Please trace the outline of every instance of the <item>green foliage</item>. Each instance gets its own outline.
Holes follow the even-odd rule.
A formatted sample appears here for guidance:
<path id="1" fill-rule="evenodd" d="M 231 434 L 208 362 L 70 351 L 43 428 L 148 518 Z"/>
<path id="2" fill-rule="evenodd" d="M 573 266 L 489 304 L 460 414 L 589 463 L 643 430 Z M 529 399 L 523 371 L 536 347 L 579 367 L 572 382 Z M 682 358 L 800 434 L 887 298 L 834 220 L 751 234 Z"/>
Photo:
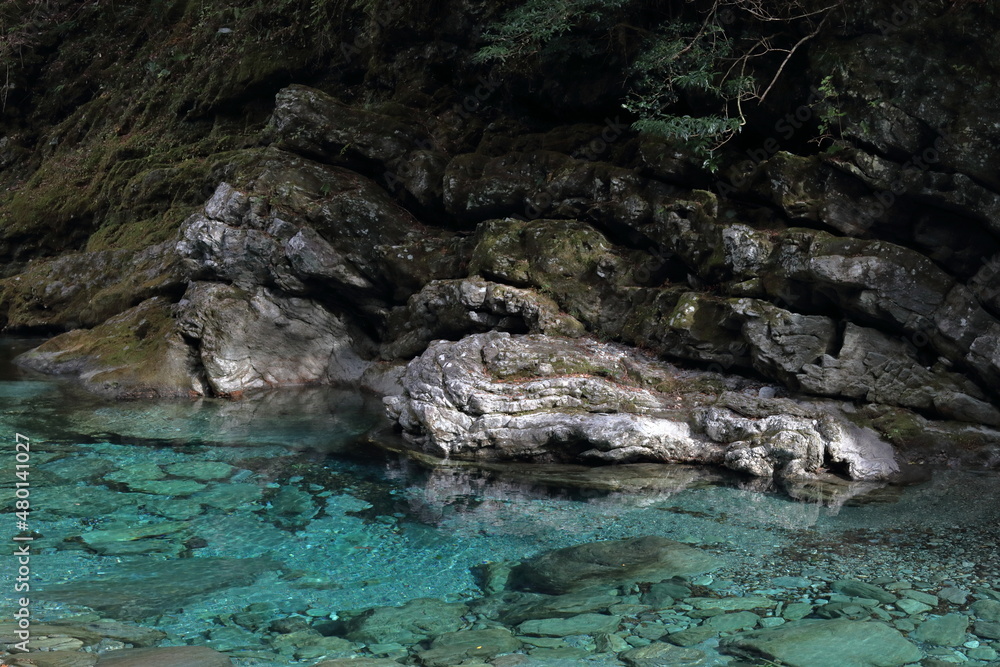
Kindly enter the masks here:
<path id="1" fill-rule="evenodd" d="M 715 22 L 715 14 L 710 14 L 702 24 L 679 22 L 667 23 L 647 39 L 642 50 L 632 64 L 632 92 L 624 106 L 640 118 L 632 125 L 636 130 L 648 132 L 681 142 L 711 168 L 715 166 L 713 150 L 739 132 L 743 121 L 737 103 L 753 93 L 754 83 L 752 76 L 734 76 L 732 64 L 739 58 L 723 27 Z M 678 115 L 671 110 L 688 95 L 710 100 L 708 107 L 717 111 L 697 116 Z"/>
<path id="2" fill-rule="evenodd" d="M 743 104 L 765 98 L 788 63 L 802 45 L 819 33 L 827 19 L 845 0 L 834 0 L 824 8 L 809 0 L 790 0 L 781 3 L 756 0 L 686 0 L 682 2 L 650 2 L 646 0 L 523 0 L 483 34 L 485 43 L 474 59 L 510 71 L 552 71 L 555 65 L 571 62 L 607 63 L 623 62 L 621 75 L 629 90 L 621 102 L 636 118 L 633 127 L 638 131 L 657 134 L 683 146 L 714 169 L 716 149 L 736 135 L 745 123 Z M 831 104 L 826 121 L 828 126 L 839 117 Z"/>
<path id="3" fill-rule="evenodd" d="M 660 135 L 684 145 L 713 166 L 713 150 L 737 133 L 743 123 L 737 103 L 753 89 L 753 78 L 732 65 L 739 57 L 713 6 L 707 15 L 697 15 L 697 22 L 660 18 L 655 25 L 638 30 L 644 35 L 640 47 L 627 54 L 632 63 L 624 73 L 631 91 L 622 105 L 637 116 L 633 129 Z M 593 37 L 594 31 L 606 33 L 605 44 L 611 43 L 610 30 L 627 24 L 629 14 L 641 11 L 636 2 L 628 0 L 528 0 L 507 13 L 502 20 L 484 33 L 486 44 L 475 56 L 475 61 L 513 70 L 526 69 L 541 62 L 587 58 L 601 53 L 602 43 Z M 698 113 L 684 113 L 692 98 L 698 100 Z"/>
<path id="4" fill-rule="evenodd" d="M 523 62 L 527 59 L 556 53 L 567 46 L 564 40 L 572 31 L 586 25 L 605 22 L 610 13 L 628 4 L 629 0 L 529 0 L 525 3 L 509 11 L 499 23 L 489 28 L 483 35 L 488 44 L 473 57 L 473 62 L 485 62 L 496 61 L 506 63 L 516 60 Z"/>
<path id="5" fill-rule="evenodd" d="M 841 119 L 847 114 L 837 106 L 838 92 L 834 80 L 833 74 L 824 77 L 817 88 L 823 97 L 816 103 L 818 107 L 819 128 L 821 135 L 818 139 L 831 138 L 835 128 L 839 134 L 841 128 Z"/>

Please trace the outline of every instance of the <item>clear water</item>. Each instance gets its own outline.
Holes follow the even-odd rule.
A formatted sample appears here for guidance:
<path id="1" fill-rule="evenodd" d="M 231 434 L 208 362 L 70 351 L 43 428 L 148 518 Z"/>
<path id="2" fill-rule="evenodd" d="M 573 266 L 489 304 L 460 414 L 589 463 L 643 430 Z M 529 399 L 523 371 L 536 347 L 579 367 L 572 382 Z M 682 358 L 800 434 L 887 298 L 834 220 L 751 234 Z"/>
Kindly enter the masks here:
<path id="1" fill-rule="evenodd" d="M 274 617 L 334 618 L 345 610 L 402 603 L 422 596 L 464 602 L 482 595 L 470 568 L 483 562 L 522 559 L 542 551 L 602 539 L 656 534 L 697 545 L 722 557 L 728 565 L 700 583 L 724 594 L 774 593 L 777 576 L 806 576 L 817 582 L 838 577 L 894 577 L 938 586 L 1000 587 L 998 476 L 994 473 L 937 469 L 929 482 L 903 488 L 878 489 L 843 503 L 802 503 L 776 491 L 758 491 L 752 481 L 700 474 L 691 468 L 642 468 L 631 489 L 611 490 L 607 472 L 535 467 L 482 470 L 459 466 L 428 469 L 373 446 L 363 434 L 383 424 L 379 402 L 349 391 L 315 388 L 284 390 L 239 401 L 111 402 L 83 393 L 72 382 L 30 375 L 11 366 L 10 359 L 33 341 L 0 341 L 0 500 L 8 535 L 15 535 L 15 432 L 31 439 L 31 612 L 35 623 L 102 617 L 137 623 L 167 633 L 164 644 L 204 644 L 230 651 L 244 665 L 314 664 L 280 656 L 245 630 L 225 633 L 227 615 L 255 609 Z M 3 616 L 15 613 L 13 541 L 0 559 Z M 232 467 L 218 479 L 196 479 L 187 463 L 220 462 Z M 97 541 L 103 531 L 136 531 L 131 539 Z M 187 488 L 161 485 L 186 480 Z"/>

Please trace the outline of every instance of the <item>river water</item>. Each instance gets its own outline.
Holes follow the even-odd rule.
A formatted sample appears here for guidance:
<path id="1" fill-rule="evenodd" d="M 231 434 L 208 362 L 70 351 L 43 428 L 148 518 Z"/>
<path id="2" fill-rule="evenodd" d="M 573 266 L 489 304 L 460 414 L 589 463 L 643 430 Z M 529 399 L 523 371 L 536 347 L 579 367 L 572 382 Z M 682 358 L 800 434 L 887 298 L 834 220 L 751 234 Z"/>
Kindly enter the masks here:
<path id="1" fill-rule="evenodd" d="M 557 467 L 477 469 L 456 465 L 428 468 L 372 445 L 365 432 L 384 427 L 380 401 L 349 391 L 326 388 L 286 389 L 233 401 L 112 402 L 84 393 L 70 381 L 31 375 L 12 366 L 10 358 L 35 342 L 8 338 L 0 343 L 0 488 L 7 556 L 0 558 L 3 616 L 9 620 L 18 608 L 13 535 L 31 537 L 30 610 L 34 624 L 111 619 L 163 631 L 162 644 L 200 644 L 228 652 L 244 665 L 314 664 L 319 654 L 277 642 L 268 620 L 298 618 L 319 628 L 352 610 L 430 597 L 450 602 L 472 600 L 482 595 L 473 570 L 482 563 L 521 560 L 544 551 L 599 540 L 656 535 L 691 544 L 722 558 L 726 565 L 695 583 L 718 595 L 759 595 L 824 604 L 830 581 L 846 578 L 903 585 L 932 593 L 1000 588 L 998 475 L 991 472 L 940 468 L 925 483 L 806 503 L 750 480 L 679 467 L 638 466 L 594 471 Z M 984 665 L 991 642 L 969 634 L 973 647 L 934 648 L 939 659 Z M 15 515 L 17 470 L 28 470 L 30 515 Z M 581 664 L 585 659 L 542 646 L 533 664 Z M 15 439 L 30 442 L 29 468 L 16 468 Z M 905 632 L 922 620 L 891 608 L 892 623 Z M 256 614 L 256 622 L 232 622 L 239 615 Z M 726 664 L 709 652 L 705 664 Z"/>

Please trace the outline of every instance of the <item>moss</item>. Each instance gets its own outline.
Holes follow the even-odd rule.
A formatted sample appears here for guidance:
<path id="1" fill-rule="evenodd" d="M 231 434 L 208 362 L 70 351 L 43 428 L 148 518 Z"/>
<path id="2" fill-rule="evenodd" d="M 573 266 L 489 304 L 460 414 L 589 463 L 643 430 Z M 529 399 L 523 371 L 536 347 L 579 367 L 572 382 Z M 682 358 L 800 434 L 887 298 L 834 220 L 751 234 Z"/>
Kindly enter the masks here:
<path id="1" fill-rule="evenodd" d="M 469 262 L 469 275 L 479 275 L 487 279 L 499 281 L 521 287 L 529 286 L 531 282 L 530 264 L 523 247 L 526 222 L 512 219 L 492 220 L 481 223 L 476 230 L 476 243 Z"/>
<path id="2" fill-rule="evenodd" d="M 90 330 L 77 329 L 51 339 L 25 356 L 28 366 L 44 366 L 55 372 L 82 371 L 86 383 L 99 392 L 125 398 L 187 395 L 192 388 L 192 379 L 188 356 L 190 352 L 177 330 L 169 301 L 159 297 L 148 300 Z"/>
<path id="3" fill-rule="evenodd" d="M 21 160 L 0 169 L 0 261 L 20 261 L 73 249 L 137 248 L 168 238 L 176 227 L 214 188 L 216 156 L 259 144 L 259 135 L 272 106 L 273 94 L 298 73 L 313 67 L 320 52 L 340 46 L 333 34 L 350 28 L 339 21 L 350 4 L 343 0 L 247 0 L 222 4 L 193 0 L 153 0 L 148 3 L 45 3 L 45 21 L 25 18 L 31 8 L 13 6 L 5 26 L 21 52 L 6 76 L 15 94 L 5 97 L 0 130 Z"/>

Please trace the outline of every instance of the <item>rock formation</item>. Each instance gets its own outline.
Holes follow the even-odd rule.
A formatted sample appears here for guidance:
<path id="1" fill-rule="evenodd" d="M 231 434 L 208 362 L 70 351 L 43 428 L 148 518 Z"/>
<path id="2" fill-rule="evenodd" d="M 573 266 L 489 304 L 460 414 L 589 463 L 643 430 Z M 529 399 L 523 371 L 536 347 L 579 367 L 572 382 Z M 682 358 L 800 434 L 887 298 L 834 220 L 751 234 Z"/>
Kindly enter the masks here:
<path id="1" fill-rule="evenodd" d="M 993 286 L 1000 249 L 1000 185 L 990 167 L 1000 144 L 990 86 L 933 72 L 915 45 L 931 28 L 975 44 L 989 42 L 989 9 L 976 5 L 935 17 L 919 13 L 900 29 L 874 34 L 868 9 L 809 43 L 794 75 L 803 90 L 821 80 L 840 91 L 805 100 L 788 85 L 782 105 L 762 105 L 743 138 L 720 150 L 718 172 L 708 171 L 683 144 L 633 131 L 627 118 L 606 115 L 608 73 L 595 72 L 593 87 L 553 84 L 531 93 L 527 80 L 494 81 L 446 64 L 477 49 L 469 7 L 451 2 L 418 18 L 413 7 L 385 17 L 385 34 L 324 79 L 301 53 L 225 73 L 221 64 L 156 70 L 165 87 L 143 93 L 163 114 L 116 116 L 117 127 L 87 125 L 110 108 L 108 98 L 80 94 L 66 123 L 51 104 L 24 122 L 48 149 L 30 149 L 26 133 L 11 129 L 0 144 L 10 196 L 1 200 L 0 322 L 6 331 L 59 334 L 22 358 L 21 365 L 45 372 L 77 374 L 91 390 L 115 397 L 237 396 L 249 390 L 293 384 L 346 383 L 385 395 L 388 412 L 412 447 L 445 457 L 605 463 L 667 461 L 711 463 L 758 476 L 817 477 L 829 469 L 856 480 L 890 478 L 904 462 L 957 458 L 995 464 L 1000 446 L 1000 301 Z M 817 114 L 835 105 L 842 121 L 830 150 L 816 151 Z M 38 222 L 55 185 L 63 186 L 51 233 Z M 87 187 L 77 165 L 87 149 L 101 167 Z M 415 43 L 429 45 L 422 68 L 399 65 Z M 975 64 L 990 83 L 1000 67 L 993 49 Z M 556 122 L 536 110 L 547 105 L 580 121 Z M 388 43 L 403 27 L 416 31 L 405 49 Z M 136 134 L 165 136 L 154 152 L 132 138 Z M 937 54 L 942 63 L 963 60 L 959 51 Z M 238 132 L 232 113 L 249 101 Z"/>

